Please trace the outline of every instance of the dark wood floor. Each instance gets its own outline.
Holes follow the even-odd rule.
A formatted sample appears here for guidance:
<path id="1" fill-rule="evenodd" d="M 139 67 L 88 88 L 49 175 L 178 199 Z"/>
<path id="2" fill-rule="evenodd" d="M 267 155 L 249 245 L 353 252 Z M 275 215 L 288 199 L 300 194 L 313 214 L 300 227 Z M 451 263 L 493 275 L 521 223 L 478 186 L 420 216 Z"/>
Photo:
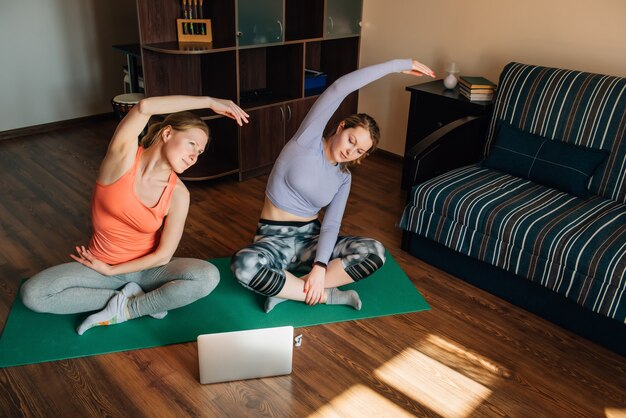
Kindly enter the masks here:
<path id="1" fill-rule="evenodd" d="M 343 233 L 370 235 L 383 242 L 433 308 L 427 312 L 301 328 L 305 343 L 294 352 L 294 371 L 288 376 L 204 386 L 198 383 L 196 344 L 191 343 L 12 368 L 0 369 L 0 417 L 41 416 L 69 417 L 108 416 L 229 416 L 417 416 L 612 417 L 626 415 L 626 359 L 559 328 L 425 264 L 399 249 L 400 232 L 396 227 L 405 197 L 400 190 L 400 162 L 376 154 L 354 173 L 354 185 L 342 228 Z M 89 241 L 89 200 L 97 168 L 115 124 L 111 121 L 102 121 L 50 133 L 0 142 L 0 329 L 4 324 L 21 280 L 44 268 L 68 261 L 72 246 Z M 231 178 L 211 182 L 189 183 L 193 201 L 178 255 L 205 258 L 227 256 L 249 242 L 254 231 L 267 176 L 240 183 Z"/>

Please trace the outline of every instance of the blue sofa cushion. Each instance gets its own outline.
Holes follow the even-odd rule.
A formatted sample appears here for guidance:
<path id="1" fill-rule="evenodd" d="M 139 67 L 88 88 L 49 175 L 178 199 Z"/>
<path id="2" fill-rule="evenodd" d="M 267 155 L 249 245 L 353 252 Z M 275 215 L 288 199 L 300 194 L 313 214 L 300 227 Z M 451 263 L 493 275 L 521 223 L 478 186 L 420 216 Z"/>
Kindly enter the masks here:
<path id="1" fill-rule="evenodd" d="M 484 161 L 483 165 L 543 184 L 570 193 L 582 198 L 588 197 L 587 182 L 598 166 L 608 155 L 606 151 L 572 145 L 520 130 L 505 122 L 499 120 L 494 144 L 490 154 Z"/>
<path id="2" fill-rule="evenodd" d="M 526 278 L 552 290 L 597 313 L 625 322 L 626 318 L 626 204 L 595 196 L 585 199 L 515 176 L 479 165 L 473 165 L 451 171 L 414 187 L 400 223 L 401 227 L 444 245 L 453 250 L 491 264 Z"/>
<path id="3" fill-rule="evenodd" d="M 591 194 L 620 202 L 626 204 L 626 78 L 564 69 L 551 68 L 517 63 L 510 63 L 505 66 L 499 80 L 497 93 L 493 106 L 493 114 L 489 128 L 483 157 L 489 156 L 496 135 L 497 121 L 502 120 L 524 131 L 562 142 L 589 148 L 606 150 L 609 154 L 592 177 L 588 186 Z"/>

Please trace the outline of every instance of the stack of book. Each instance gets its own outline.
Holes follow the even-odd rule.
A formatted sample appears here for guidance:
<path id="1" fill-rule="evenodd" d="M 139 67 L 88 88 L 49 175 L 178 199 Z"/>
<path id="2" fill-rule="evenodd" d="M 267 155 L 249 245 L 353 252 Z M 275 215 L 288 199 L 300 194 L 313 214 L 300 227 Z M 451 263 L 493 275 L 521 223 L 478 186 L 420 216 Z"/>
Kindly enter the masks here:
<path id="1" fill-rule="evenodd" d="M 470 100 L 473 101 L 491 101 L 494 96 L 496 85 L 490 81 L 483 77 L 475 76 L 459 76 L 459 92 Z"/>

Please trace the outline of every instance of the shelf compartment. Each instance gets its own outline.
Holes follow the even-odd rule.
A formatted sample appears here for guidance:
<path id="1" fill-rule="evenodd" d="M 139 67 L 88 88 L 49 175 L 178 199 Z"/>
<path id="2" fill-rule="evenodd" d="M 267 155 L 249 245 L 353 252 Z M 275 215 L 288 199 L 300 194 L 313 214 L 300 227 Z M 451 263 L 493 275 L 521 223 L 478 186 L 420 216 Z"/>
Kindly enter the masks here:
<path id="1" fill-rule="evenodd" d="M 210 130 L 211 142 L 203 154 L 201 154 L 196 164 L 181 174 L 180 179 L 188 181 L 208 180 L 239 173 L 237 135 L 237 124 L 229 118 L 223 117 L 219 117 L 206 120 Z"/>
<path id="2" fill-rule="evenodd" d="M 306 68 L 324 73 L 327 77 L 326 82 L 326 88 L 340 77 L 358 69 L 359 37 L 349 37 L 337 39 L 308 42 L 306 44 L 305 62 Z M 317 91 L 312 94 L 307 94 L 307 96 L 315 95 L 321 92 Z"/>
<path id="3" fill-rule="evenodd" d="M 143 53 L 145 90 L 147 96 L 159 96 L 176 94 L 191 95 L 204 95 L 237 101 L 236 64 L 236 50 L 211 54 L 199 55 L 176 55 L 164 54 L 144 49 Z"/>
<path id="4" fill-rule="evenodd" d="M 256 107 L 301 98 L 303 93 L 303 44 L 290 44 L 280 46 L 264 47 L 239 50 L 240 88 L 240 105 L 246 108 Z"/>

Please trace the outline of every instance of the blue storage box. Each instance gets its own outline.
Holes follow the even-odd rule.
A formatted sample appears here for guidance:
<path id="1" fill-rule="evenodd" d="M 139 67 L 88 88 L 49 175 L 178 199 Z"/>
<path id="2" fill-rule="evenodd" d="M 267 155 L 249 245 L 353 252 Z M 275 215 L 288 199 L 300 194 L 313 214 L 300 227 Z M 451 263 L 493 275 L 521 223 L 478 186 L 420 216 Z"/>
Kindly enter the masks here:
<path id="1" fill-rule="evenodd" d="M 304 85 L 305 95 L 308 96 L 319 94 L 323 92 L 326 86 L 327 79 L 327 75 L 321 72 L 310 70 L 305 69 L 305 81 Z"/>

